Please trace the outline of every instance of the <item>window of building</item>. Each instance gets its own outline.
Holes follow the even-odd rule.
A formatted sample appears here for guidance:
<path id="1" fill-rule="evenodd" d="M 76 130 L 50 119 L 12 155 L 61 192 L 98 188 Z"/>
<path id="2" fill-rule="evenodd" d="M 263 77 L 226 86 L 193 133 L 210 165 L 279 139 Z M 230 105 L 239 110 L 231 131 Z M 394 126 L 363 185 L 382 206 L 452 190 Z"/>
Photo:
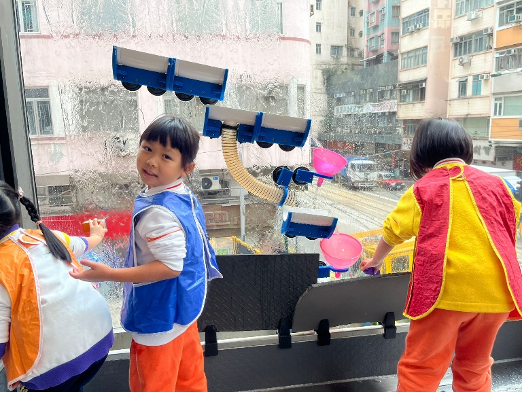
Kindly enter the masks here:
<path id="1" fill-rule="evenodd" d="M 356 15 L 356 8 L 354 7 L 350 7 L 350 15 L 353 17 L 357 16 Z"/>
<path id="2" fill-rule="evenodd" d="M 429 26 L 429 8 L 409 16 L 403 18 L 402 23 L 402 34 L 406 34 L 413 31 Z"/>
<path id="3" fill-rule="evenodd" d="M 380 14 L 380 19 L 381 23 L 385 21 L 385 8 L 382 8 L 380 11 L 379 16 Z"/>
<path id="4" fill-rule="evenodd" d="M 405 130 L 404 134 L 407 135 L 414 135 L 418 126 L 417 124 L 405 124 Z"/>
<path id="5" fill-rule="evenodd" d="M 321 44 L 316 44 L 316 54 L 321 54 Z"/>
<path id="6" fill-rule="evenodd" d="M 359 35 L 358 33 L 359 37 L 361 37 L 363 36 L 363 31 L 359 31 Z"/>
<path id="7" fill-rule="evenodd" d="M 19 28 L 21 33 L 38 33 L 39 31 L 38 19 L 37 6 L 36 0 L 17 0 L 17 13 Z"/>
<path id="8" fill-rule="evenodd" d="M 498 71 L 514 70 L 522 68 L 522 47 L 511 49 L 508 50 L 499 51 L 495 53 L 495 70 Z"/>
<path id="9" fill-rule="evenodd" d="M 317 22 L 316 25 L 316 32 L 321 33 L 321 27 L 322 27 L 320 22 Z"/>
<path id="10" fill-rule="evenodd" d="M 27 116 L 30 136 L 40 136 L 51 135 L 53 134 L 51 113 L 51 108 L 48 88 L 34 88 L 25 90 Z"/>
<path id="11" fill-rule="evenodd" d="M 396 32 L 392 32 L 391 35 L 391 43 L 394 44 L 399 44 L 399 39 L 400 35 L 398 31 Z"/>
<path id="12" fill-rule="evenodd" d="M 331 53 L 330 53 L 332 57 L 338 58 L 342 57 L 343 51 L 343 46 L 336 46 L 332 45 L 331 48 Z"/>
<path id="13" fill-rule="evenodd" d="M 458 79 L 458 97 L 461 98 L 467 97 L 467 85 L 468 79 L 467 77 L 463 77 Z"/>
<path id="14" fill-rule="evenodd" d="M 400 18 L 400 5 L 393 5 L 392 8 L 392 17 L 395 18 Z"/>
<path id="15" fill-rule="evenodd" d="M 424 47 L 409 51 L 401 54 L 401 69 L 406 69 L 415 67 L 427 64 L 427 53 L 428 47 Z"/>
<path id="16" fill-rule="evenodd" d="M 515 14 L 522 14 L 522 1 L 517 1 L 499 7 L 499 13 L 498 28 L 512 23 L 512 21 L 510 21 L 510 17 Z"/>
<path id="17" fill-rule="evenodd" d="M 277 13 L 276 17 L 277 21 L 277 31 L 279 34 L 283 34 L 283 4 L 282 2 L 278 2 L 277 5 Z"/>
<path id="18" fill-rule="evenodd" d="M 456 16 L 460 16 L 461 15 L 487 6 L 493 4 L 493 0 L 457 0 L 456 3 Z"/>
<path id="19" fill-rule="evenodd" d="M 376 12 L 373 12 L 369 14 L 368 19 L 368 26 L 371 27 L 375 25 L 376 23 Z"/>
<path id="20" fill-rule="evenodd" d="M 494 116 L 503 116 L 503 97 L 498 97 L 494 99 Z"/>
<path id="21" fill-rule="evenodd" d="M 361 9 L 359 12 L 359 16 L 362 17 L 364 13 L 365 12 Z"/>
<path id="22" fill-rule="evenodd" d="M 479 75 L 473 75 L 472 86 L 472 96 L 477 96 L 481 95 L 482 80 L 479 79 Z"/>
<path id="23" fill-rule="evenodd" d="M 73 203 L 73 197 L 70 185 L 54 185 L 52 186 L 37 186 L 38 202 L 40 206 L 48 207 L 71 206 Z"/>
<path id="24" fill-rule="evenodd" d="M 368 50 L 370 51 L 374 51 L 378 49 L 378 48 L 379 43 L 378 42 L 379 36 L 376 36 L 369 38 L 367 41 Z"/>
<path id="25" fill-rule="evenodd" d="M 350 37 L 354 37 L 355 35 L 355 29 L 351 28 L 349 33 L 350 35 Z"/>
<path id="26" fill-rule="evenodd" d="M 494 100 L 494 116 L 519 117 L 522 113 L 522 95 L 515 95 L 511 96 L 496 97 Z"/>
<path id="27" fill-rule="evenodd" d="M 316 0 L 316 11 L 320 11 L 322 7 L 322 0 Z"/>
<path id="28" fill-rule="evenodd" d="M 384 101 L 390 100 L 395 97 L 392 96 L 392 95 L 394 91 L 393 89 L 390 89 L 384 86 L 380 86 L 378 92 L 377 97 L 379 102 Z"/>
<path id="29" fill-rule="evenodd" d="M 381 48 L 384 47 L 385 36 L 383 32 L 380 36 L 380 46 Z"/>
<path id="30" fill-rule="evenodd" d="M 454 57 L 458 57 L 486 50 L 490 48 L 489 41 L 491 36 L 483 34 L 482 29 L 481 31 L 471 34 L 466 35 L 461 37 L 461 41 L 454 44 Z"/>
<path id="31" fill-rule="evenodd" d="M 404 86 L 399 89 L 400 93 L 400 103 L 417 102 L 421 102 L 425 101 L 425 83 L 420 83 L 418 84 L 408 85 Z"/>

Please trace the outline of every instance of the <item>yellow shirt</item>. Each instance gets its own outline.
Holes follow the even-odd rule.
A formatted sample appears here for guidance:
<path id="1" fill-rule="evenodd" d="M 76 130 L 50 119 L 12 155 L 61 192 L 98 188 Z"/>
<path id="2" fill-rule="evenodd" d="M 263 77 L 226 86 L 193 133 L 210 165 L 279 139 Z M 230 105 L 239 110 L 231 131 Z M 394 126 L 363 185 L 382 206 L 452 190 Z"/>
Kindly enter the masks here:
<path id="1" fill-rule="evenodd" d="M 466 181 L 460 178 L 450 180 L 453 194 L 451 218 L 452 217 L 448 246 L 444 280 L 441 295 L 435 305 L 436 308 L 466 312 L 481 312 L 498 313 L 511 311 L 515 307 L 507 285 L 506 275 L 502 264 L 496 255 L 491 245 L 486 232 L 475 209 Z M 386 219 L 383 224 L 383 238 L 389 245 L 397 245 L 417 235 L 419 230 L 422 212 L 413 193 L 413 185 L 401 198 L 396 208 Z M 518 226 L 521 208 L 521 204 L 512 197 Z M 466 164 L 454 163 L 440 165 L 445 167 L 462 166 Z"/>

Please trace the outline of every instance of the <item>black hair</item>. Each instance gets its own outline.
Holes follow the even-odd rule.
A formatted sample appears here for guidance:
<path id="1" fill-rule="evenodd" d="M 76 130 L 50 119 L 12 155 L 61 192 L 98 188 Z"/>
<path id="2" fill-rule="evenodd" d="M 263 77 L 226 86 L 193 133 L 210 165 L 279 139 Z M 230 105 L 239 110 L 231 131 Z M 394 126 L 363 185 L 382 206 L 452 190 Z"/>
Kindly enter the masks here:
<path id="1" fill-rule="evenodd" d="M 410 157 L 410 171 L 413 178 L 417 180 L 424 176 L 438 162 L 444 159 L 451 158 L 460 158 L 467 164 L 471 164 L 473 157 L 473 143 L 471 137 L 460 124 L 453 120 L 440 118 L 434 119 L 424 119 L 418 127 L 415 133 L 412 143 Z"/>
<path id="2" fill-rule="evenodd" d="M 32 221 L 35 222 L 41 231 L 52 255 L 57 258 L 68 262 L 72 261 L 71 255 L 65 246 L 53 232 L 42 223 L 38 212 L 33 202 L 26 197 L 19 198 L 19 194 L 8 184 L 0 180 L 0 233 L 4 233 L 14 225 L 20 223 L 21 213 L 20 203 L 25 207 Z"/>
<path id="3" fill-rule="evenodd" d="M 140 141 L 140 146 L 143 141 L 159 142 L 162 146 L 178 149 L 182 157 L 182 165 L 184 168 L 195 160 L 199 147 L 200 135 L 193 125 L 183 119 L 170 115 L 163 115 L 152 122 L 145 130 L 141 136 Z"/>

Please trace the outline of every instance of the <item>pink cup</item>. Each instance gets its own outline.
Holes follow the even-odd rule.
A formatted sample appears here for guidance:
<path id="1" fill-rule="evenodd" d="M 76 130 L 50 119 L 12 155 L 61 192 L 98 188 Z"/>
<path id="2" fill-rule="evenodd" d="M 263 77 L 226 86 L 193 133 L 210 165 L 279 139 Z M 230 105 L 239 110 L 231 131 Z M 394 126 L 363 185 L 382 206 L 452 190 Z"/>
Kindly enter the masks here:
<path id="1" fill-rule="evenodd" d="M 324 148 L 315 148 L 313 151 L 313 165 L 316 172 L 323 175 L 329 176 L 333 176 L 339 172 L 347 163 L 347 159 L 339 154 Z M 322 185 L 324 178 L 318 178 L 317 185 L 319 187 Z"/>

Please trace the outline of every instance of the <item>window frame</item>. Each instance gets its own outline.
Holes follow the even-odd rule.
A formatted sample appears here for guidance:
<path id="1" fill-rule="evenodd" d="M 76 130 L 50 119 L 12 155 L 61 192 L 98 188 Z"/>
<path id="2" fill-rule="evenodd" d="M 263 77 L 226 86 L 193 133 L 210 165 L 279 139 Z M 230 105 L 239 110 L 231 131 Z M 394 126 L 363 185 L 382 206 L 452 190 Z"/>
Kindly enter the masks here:
<path id="1" fill-rule="evenodd" d="M 322 48 L 320 42 L 318 45 L 316 42 L 316 52 L 314 52 L 318 55 L 321 55 L 321 52 Z"/>
<path id="2" fill-rule="evenodd" d="M 16 7 L 17 13 L 16 11 L 18 22 L 19 30 L 20 34 L 40 34 L 39 18 L 38 11 L 38 4 L 37 0 L 16 0 Z M 34 7 L 34 15 L 36 28 L 31 31 L 27 31 L 25 25 L 25 21 L 23 7 L 23 3 L 31 3 Z"/>
<path id="3" fill-rule="evenodd" d="M 45 137 L 54 136 L 53 124 L 52 117 L 52 109 L 51 100 L 49 94 L 49 87 L 26 87 L 25 90 L 26 111 L 26 115 L 28 120 L 29 136 L 32 137 Z M 41 130 L 39 103 L 41 102 L 48 103 L 48 113 L 50 125 L 50 133 L 43 133 Z M 46 97 L 32 97 L 28 98 L 27 95 L 29 90 L 46 90 Z M 34 127 L 34 133 L 31 132 L 31 121 L 29 111 L 29 107 L 31 107 Z"/>
<path id="4" fill-rule="evenodd" d="M 322 31 L 321 32 L 322 28 L 322 23 L 320 22 L 316 22 L 316 33 L 321 33 Z"/>
<path id="5" fill-rule="evenodd" d="M 316 0 L 316 4 L 314 5 L 316 5 L 315 10 L 317 11 L 321 11 L 322 9 L 322 0 Z"/>
<path id="6" fill-rule="evenodd" d="M 468 88 L 468 77 L 463 77 L 466 79 L 462 80 L 458 79 L 458 98 L 466 98 L 468 97 L 467 92 Z"/>
<path id="7" fill-rule="evenodd" d="M 472 80 L 472 96 L 479 96 L 483 94 L 481 94 L 482 84 L 482 80 L 480 79 L 479 78 L 480 75 L 473 75 Z"/>

